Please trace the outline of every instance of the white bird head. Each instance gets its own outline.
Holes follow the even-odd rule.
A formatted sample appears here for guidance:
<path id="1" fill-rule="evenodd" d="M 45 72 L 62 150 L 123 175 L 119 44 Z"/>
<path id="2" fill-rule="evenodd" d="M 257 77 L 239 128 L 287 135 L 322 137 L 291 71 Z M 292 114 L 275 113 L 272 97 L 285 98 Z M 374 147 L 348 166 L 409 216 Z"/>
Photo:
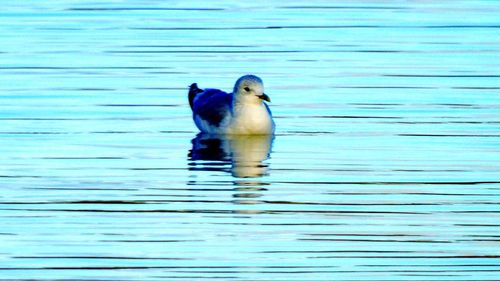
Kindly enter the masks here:
<path id="1" fill-rule="evenodd" d="M 264 92 L 264 88 L 263 81 L 258 77 L 254 75 L 246 75 L 239 78 L 236 82 L 233 91 L 235 98 L 238 102 L 249 103 L 261 103 L 262 101 L 266 101 L 270 102 L 270 98 Z"/>

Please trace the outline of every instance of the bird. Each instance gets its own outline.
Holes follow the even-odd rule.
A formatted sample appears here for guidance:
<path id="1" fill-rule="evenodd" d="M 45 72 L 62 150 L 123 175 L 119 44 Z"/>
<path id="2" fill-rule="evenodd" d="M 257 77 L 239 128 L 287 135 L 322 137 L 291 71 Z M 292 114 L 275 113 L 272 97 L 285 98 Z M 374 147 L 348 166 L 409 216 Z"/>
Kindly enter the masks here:
<path id="1" fill-rule="evenodd" d="M 222 135 L 272 135 L 275 131 L 275 124 L 270 109 L 266 102 L 271 101 L 268 95 L 264 93 L 264 87 L 262 79 L 254 75 L 245 75 L 236 80 L 232 93 L 228 93 L 218 89 L 200 89 L 196 83 L 190 84 L 188 95 L 189 103 L 192 110 L 194 123 L 202 133 Z"/>

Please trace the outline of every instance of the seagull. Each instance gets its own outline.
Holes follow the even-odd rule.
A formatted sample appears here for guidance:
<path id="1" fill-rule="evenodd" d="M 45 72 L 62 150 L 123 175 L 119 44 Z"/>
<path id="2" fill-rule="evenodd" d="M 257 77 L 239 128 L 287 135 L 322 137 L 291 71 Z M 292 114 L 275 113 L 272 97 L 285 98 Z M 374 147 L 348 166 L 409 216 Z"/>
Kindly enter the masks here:
<path id="1" fill-rule="evenodd" d="M 234 135 L 269 135 L 273 134 L 275 130 L 275 126 L 270 109 L 264 101 L 270 102 L 269 96 L 264 93 L 264 88 L 262 80 L 258 77 L 254 75 L 244 75 L 237 80 L 231 94 L 218 89 L 200 89 L 196 83 L 192 84 L 189 89 L 189 103 L 193 112 L 193 118 L 196 125 L 203 133 L 213 134 Z"/>

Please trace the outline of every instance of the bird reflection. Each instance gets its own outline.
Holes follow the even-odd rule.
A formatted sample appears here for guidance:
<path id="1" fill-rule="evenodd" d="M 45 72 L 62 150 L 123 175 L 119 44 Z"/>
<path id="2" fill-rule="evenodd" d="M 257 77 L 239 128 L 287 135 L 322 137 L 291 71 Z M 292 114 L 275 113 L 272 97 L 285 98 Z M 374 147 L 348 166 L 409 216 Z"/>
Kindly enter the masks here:
<path id="1" fill-rule="evenodd" d="M 269 158 L 273 140 L 273 135 L 227 135 L 225 136 L 200 133 L 192 141 L 192 148 L 188 155 L 189 160 L 194 161 L 190 163 L 191 170 L 215 171 L 222 171 L 231 173 L 234 177 L 241 178 L 250 178 L 261 177 L 266 174 L 268 170 L 268 165 L 263 162 Z"/>

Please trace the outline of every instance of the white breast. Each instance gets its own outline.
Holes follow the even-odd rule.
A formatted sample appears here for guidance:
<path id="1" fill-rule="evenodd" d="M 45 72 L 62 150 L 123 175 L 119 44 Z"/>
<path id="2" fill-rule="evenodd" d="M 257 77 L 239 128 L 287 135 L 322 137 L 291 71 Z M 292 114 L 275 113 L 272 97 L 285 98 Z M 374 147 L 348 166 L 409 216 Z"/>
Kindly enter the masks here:
<path id="1" fill-rule="evenodd" d="M 228 129 L 227 133 L 232 134 L 272 134 L 274 131 L 274 124 L 272 118 L 264 104 L 260 103 L 261 104 L 247 104 L 244 106 L 235 106 L 234 111 L 234 115 Z"/>

